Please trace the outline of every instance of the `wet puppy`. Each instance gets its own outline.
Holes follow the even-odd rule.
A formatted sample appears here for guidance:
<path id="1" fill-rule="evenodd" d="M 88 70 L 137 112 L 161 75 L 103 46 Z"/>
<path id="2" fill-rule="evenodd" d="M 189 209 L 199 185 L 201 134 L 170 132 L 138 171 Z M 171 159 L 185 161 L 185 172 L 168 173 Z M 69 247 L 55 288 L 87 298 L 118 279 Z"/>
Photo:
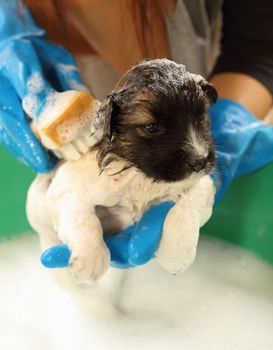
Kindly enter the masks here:
<path id="1" fill-rule="evenodd" d="M 153 204 L 172 199 L 176 203 L 165 219 L 160 246 L 157 255 L 162 266 L 171 272 L 178 272 L 186 269 L 195 258 L 199 229 L 210 217 L 214 194 L 213 186 L 208 174 L 214 166 L 215 156 L 207 108 L 217 100 L 216 90 L 200 76 L 187 72 L 184 66 L 165 59 L 144 60 L 128 71 L 101 105 L 100 109 L 92 124 L 93 148 L 78 161 L 68 161 L 61 164 L 55 171 L 48 175 L 38 175 L 29 191 L 27 210 L 29 220 L 33 227 L 40 235 L 44 248 L 56 244 L 56 237 L 69 244 L 72 251 L 70 262 L 70 271 L 77 281 L 82 282 L 94 281 L 103 275 L 109 265 L 109 253 L 103 239 L 104 234 L 114 234 L 138 220 L 144 212 Z"/>

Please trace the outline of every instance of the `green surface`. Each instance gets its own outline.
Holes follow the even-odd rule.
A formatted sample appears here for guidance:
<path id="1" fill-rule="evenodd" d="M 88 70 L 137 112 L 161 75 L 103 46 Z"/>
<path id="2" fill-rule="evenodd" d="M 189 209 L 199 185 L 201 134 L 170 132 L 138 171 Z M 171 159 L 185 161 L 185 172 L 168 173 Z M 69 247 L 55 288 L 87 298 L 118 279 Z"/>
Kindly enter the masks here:
<path id="1" fill-rule="evenodd" d="M 25 209 L 26 193 L 31 182 L 34 177 L 34 173 L 25 166 L 16 161 L 9 153 L 0 146 L 0 213 L 0 238 L 9 236 L 20 233 L 29 231 L 30 227 L 27 221 L 25 213 Z"/>
<path id="2" fill-rule="evenodd" d="M 256 253 L 273 264 L 273 165 L 270 165 L 255 173 L 236 180 L 233 184 L 223 200 L 214 212 L 213 216 L 209 223 L 203 228 L 202 233 L 218 237 L 242 246 Z M 25 213 L 25 202 L 27 190 L 31 182 L 34 177 L 34 173 L 25 166 L 19 163 L 2 148 L 0 146 L 0 159 L 1 163 L 0 182 L 0 237 L 5 237 L 16 234 L 29 231 L 30 230 Z"/>
<path id="3" fill-rule="evenodd" d="M 231 187 L 220 204 L 215 210 L 212 218 L 202 231 L 203 233 L 218 237 L 239 245 L 248 249 L 260 256 L 267 261 L 273 264 L 273 166 L 272 164 L 252 174 L 245 176 L 234 181 Z"/>

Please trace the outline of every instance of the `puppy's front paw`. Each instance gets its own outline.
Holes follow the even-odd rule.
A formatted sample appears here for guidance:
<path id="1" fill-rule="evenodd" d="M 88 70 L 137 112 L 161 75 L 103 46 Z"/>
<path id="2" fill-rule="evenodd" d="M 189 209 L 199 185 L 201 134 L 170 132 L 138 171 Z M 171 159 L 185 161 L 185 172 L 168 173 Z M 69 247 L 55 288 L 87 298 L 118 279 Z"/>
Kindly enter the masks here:
<path id="1" fill-rule="evenodd" d="M 192 263 L 195 259 L 199 233 L 199 220 L 193 215 L 184 211 L 181 214 L 181 209 L 176 205 L 171 209 L 166 218 L 164 223 L 162 236 L 159 247 L 156 255 L 163 268 L 172 273 L 178 273 L 186 270 Z"/>
<path id="2" fill-rule="evenodd" d="M 195 258 L 196 254 L 196 246 L 187 247 L 183 247 L 183 243 L 181 242 L 180 248 L 171 244 L 161 243 L 159 248 L 156 254 L 156 256 L 161 266 L 170 273 L 175 274 L 182 272 L 189 268 L 189 267 L 193 262 Z"/>
<path id="3" fill-rule="evenodd" d="M 88 247 L 88 250 L 85 248 L 72 253 L 69 264 L 71 273 L 73 277 L 77 283 L 82 283 L 89 284 L 99 279 L 105 273 L 108 268 L 110 264 L 110 254 L 105 244 L 100 242 L 96 247 Z"/>

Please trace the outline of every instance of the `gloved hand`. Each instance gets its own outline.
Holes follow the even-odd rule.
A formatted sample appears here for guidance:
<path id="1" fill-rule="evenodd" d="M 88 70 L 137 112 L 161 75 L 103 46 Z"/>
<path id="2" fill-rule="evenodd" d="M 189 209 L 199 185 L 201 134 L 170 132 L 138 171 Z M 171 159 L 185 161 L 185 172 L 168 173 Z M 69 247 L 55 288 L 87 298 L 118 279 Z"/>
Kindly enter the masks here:
<path id="1" fill-rule="evenodd" d="M 175 204 L 171 202 L 165 202 L 151 208 L 144 214 L 138 223 L 127 228 L 118 235 L 104 238 L 111 255 L 111 266 L 119 268 L 127 268 L 144 264 L 150 260 L 154 255 L 158 248 L 165 217 L 170 209 Z M 66 244 L 62 244 L 51 248 L 42 253 L 41 260 L 43 265 L 49 268 L 53 268 L 68 267 L 71 252 Z"/>
<path id="2" fill-rule="evenodd" d="M 233 178 L 252 172 L 273 161 L 273 127 L 267 125 L 255 117 L 241 105 L 233 101 L 226 99 L 219 99 L 215 105 L 210 108 L 209 112 L 211 119 L 211 129 L 215 142 L 217 157 L 217 161 L 216 168 L 211 175 L 216 188 L 215 205 L 222 198 Z M 116 236 L 105 238 L 106 243 L 110 251 L 112 266 L 122 268 L 127 268 L 143 264 L 149 261 L 154 255 L 158 248 L 161 236 L 162 229 L 165 218 L 173 203 L 167 202 L 153 207 L 146 212 L 137 224 L 126 229 L 121 233 Z M 42 263 L 47 267 L 67 267 L 69 262 L 70 252 L 68 246 L 64 244 L 59 246 L 51 248 L 42 254 Z"/>
<path id="3" fill-rule="evenodd" d="M 36 172 L 44 172 L 52 169 L 55 164 L 55 158 L 43 148 L 32 132 L 25 114 L 22 109 L 22 102 L 26 113 L 33 119 L 38 118 L 43 109 L 47 96 L 56 91 L 60 92 L 68 90 L 86 90 L 81 81 L 74 59 L 68 51 L 61 47 L 47 41 L 44 30 L 36 26 L 27 8 L 22 8 L 22 18 L 18 14 L 19 0 L 0 0 L 0 142 L 21 161 L 28 165 Z"/>
<path id="4" fill-rule="evenodd" d="M 217 161 L 216 168 L 212 174 L 216 190 L 215 205 L 219 202 L 234 178 L 245 175 L 254 171 L 273 161 L 273 127 L 258 119 L 240 104 L 228 99 L 219 99 L 215 105 L 210 108 L 209 112 L 211 120 L 211 129 L 215 144 L 217 156 Z"/>

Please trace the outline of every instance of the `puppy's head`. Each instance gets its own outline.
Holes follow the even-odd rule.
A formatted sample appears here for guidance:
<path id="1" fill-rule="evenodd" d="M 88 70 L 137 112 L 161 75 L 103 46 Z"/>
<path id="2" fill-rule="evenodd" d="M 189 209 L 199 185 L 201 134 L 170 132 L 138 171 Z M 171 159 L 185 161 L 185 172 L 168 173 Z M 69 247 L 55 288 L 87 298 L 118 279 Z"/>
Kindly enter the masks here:
<path id="1" fill-rule="evenodd" d="M 110 154 L 124 159 L 128 164 L 137 168 L 148 177 L 156 181 L 174 182 L 188 178 L 194 173 L 202 175 L 211 171 L 215 161 L 215 155 L 213 143 L 210 131 L 210 124 L 207 112 L 207 107 L 217 100 L 217 94 L 214 88 L 200 76 L 188 73 L 184 67 L 166 59 L 144 60 L 128 71 L 118 83 L 113 91 L 102 104 L 94 124 L 94 128 L 99 140 L 97 147 L 99 151 L 99 163 L 102 168 L 106 158 L 111 160 Z"/>

